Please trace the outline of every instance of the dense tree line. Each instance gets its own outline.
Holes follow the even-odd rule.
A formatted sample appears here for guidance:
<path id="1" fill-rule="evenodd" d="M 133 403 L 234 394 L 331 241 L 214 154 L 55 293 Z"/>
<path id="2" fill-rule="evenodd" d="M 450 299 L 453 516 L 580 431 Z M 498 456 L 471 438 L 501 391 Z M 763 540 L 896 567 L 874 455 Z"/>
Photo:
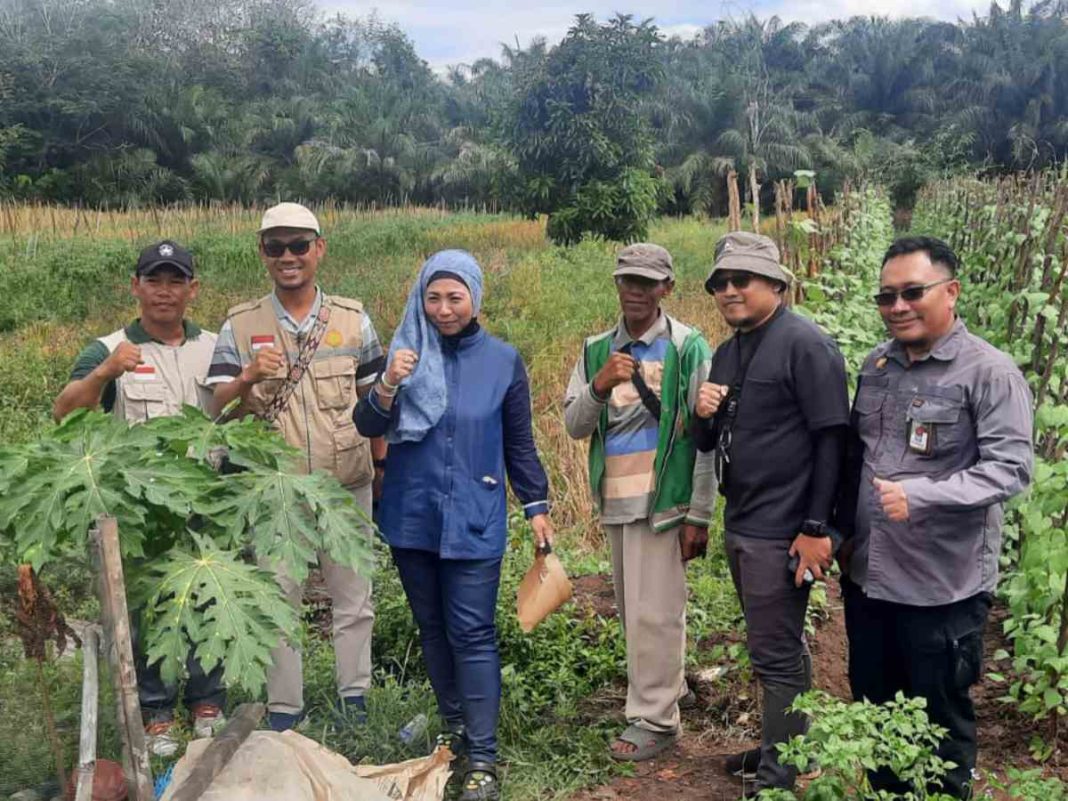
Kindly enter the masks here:
<path id="1" fill-rule="evenodd" d="M 0 0 L 0 195 L 94 205 L 217 200 L 249 204 L 282 196 L 370 203 L 494 204 L 533 213 L 574 209 L 555 218 L 559 239 L 582 235 L 584 217 L 642 215 L 650 206 L 677 212 L 724 210 L 724 173 L 736 169 L 744 187 L 763 186 L 802 169 L 815 171 L 825 192 L 849 177 L 891 176 L 902 204 L 928 175 L 968 166 L 995 171 L 1040 167 L 1064 158 L 1068 149 L 1068 0 L 991 7 L 988 15 L 957 23 L 860 17 L 812 27 L 754 18 L 718 22 L 690 40 L 662 37 L 653 24 L 622 17 L 601 24 L 581 15 L 563 43 L 538 42 L 435 75 L 402 30 L 374 19 L 325 18 L 303 0 Z"/>

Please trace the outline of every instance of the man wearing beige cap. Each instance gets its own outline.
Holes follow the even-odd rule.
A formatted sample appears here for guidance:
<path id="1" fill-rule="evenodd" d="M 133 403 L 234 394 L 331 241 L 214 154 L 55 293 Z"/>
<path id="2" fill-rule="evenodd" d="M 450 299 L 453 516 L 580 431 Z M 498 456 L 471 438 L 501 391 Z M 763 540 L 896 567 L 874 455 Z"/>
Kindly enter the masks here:
<path id="1" fill-rule="evenodd" d="M 714 266 L 705 284 L 726 321 L 737 333 L 717 349 L 708 381 L 700 388 L 695 435 L 699 449 L 715 456 L 720 489 L 725 496 L 724 527 L 728 564 L 745 614 L 749 656 L 763 688 L 762 745 L 727 759 L 726 770 L 743 778 L 743 795 L 753 797 L 765 788 L 792 788 L 797 771 L 779 763 L 776 745 L 806 730 L 806 720 L 786 711 L 797 695 L 811 687 L 811 662 L 803 634 L 810 585 L 829 567 L 838 536 L 828 525 L 836 495 L 850 417 L 844 361 L 834 342 L 812 322 L 788 310 L 783 300 L 792 278 L 779 262 L 779 252 L 771 238 L 736 231 L 723 237 L 716 246 Z"/>
<path id="2" fill-rule="evenodd" d="M 324 469 L 335 475 L 353 494 L 357 503 L 370 517 L 374 471 L 385 457 L 384 441 L 365 439 L 356 431 L 352 416 L 358 398 L 368 393 L 384 364 L 383 351 L 370 318 L 357 300 L 325 294 L 316 283 L 317 270 L 328 249 L 315 214 L 299 204 L 281 203 L 265 211 L 259 231 L 259 255 L 275 285 L 273 291 L 260 299 L 231 308 L 219 334 L 207 381 L 214 386 L 215 411 L 240 398 L 237 414 L 252 414 L 272 423 L 285 439 L 303 453 L 307 470 Z M 318 559 L 333 605 L 333 628 L 340 709 L 361 721 L 365 714 L 364 695 L 370 684 L 373 613 L 370 581 L 319 552 Z M 269 725 L 278 732 L 294 727 L 304 715 L 301 653 L 291 643 L 284 643 L 272 651 L 273 666 L 268 673 Z M 293 605 L 300 604 L 300 586 L 280 573 L 278 578 Z"/>
<path id="3" fill-rule="evenodd" d="M 612 746 L 613 758 L 638 762 L 655 756 L 674 743 L 680 726 L 679 699 L 689 695 L 684 678 L 686 582 L 684 562 L 704 554 L 715 495 L 712 454 L 697 454 L 689 432 L 701 381 L 708 373 L 712 353 L 700 332 L 662 312 L 660 302 L 675 287 L 671 254 L 658 245 L 642 243 L 628 246 L 619 253 L 614 274 L 622 315 L 615 328 L 587 339 L 565 394 L 565 424 L 571 438 L 590 438 L 589 471 L 592 492 L 611 546 L 616 602 L 627 640 L 628 691 L 625 711 L 629 725 Z"/>

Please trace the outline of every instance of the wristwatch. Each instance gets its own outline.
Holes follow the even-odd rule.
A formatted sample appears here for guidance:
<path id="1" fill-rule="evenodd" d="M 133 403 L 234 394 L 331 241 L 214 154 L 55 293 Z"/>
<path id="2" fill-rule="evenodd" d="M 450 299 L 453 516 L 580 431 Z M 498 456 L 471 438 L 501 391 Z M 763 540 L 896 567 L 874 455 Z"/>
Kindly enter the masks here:
<path id="1" fill-rule="evenodd" d="M 809 519 L 805 519 L 800 528 L 800 533 L 807 536 L 817 538 L 825 538 L 832 536 L 832 528 L 826 523 Z"/>

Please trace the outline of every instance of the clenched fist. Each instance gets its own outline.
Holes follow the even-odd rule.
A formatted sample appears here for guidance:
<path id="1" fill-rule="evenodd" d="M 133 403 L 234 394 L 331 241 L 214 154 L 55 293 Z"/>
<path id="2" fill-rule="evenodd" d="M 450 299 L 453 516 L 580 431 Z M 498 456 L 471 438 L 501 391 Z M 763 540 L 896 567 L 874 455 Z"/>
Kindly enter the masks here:
<path id="1" fill-rule="evenodd" d="M 398 349 L 394 355 L 386 370 L 385 379 L 390 386 L 396 387 L 413 373 L 420 357 L 411 349 Z"/>
<path id="2" fill-rule="evenodd" d="M 631 380 L 637 368 L 637 363 L 632 356 L 620 352 L 616 352 L 611 354 L 608 360 L 594 377 L 592 382 L 593 388 L 597 395 L 603 397 L 607 396 L 614 388 Z"/>
<path id="3" fill-rule="evenodd" d="M 908 498 L 905 490 L 901 483 L 885 480 L 877 477 L 872 480 L 878 494 L 883 511 L 887 518 L 894 522 L 906 522 L 909 518 Z"/>
<path id="4" fill-rule="evenodd" d="M 283 351 L 275 346 L 268 348 L 261 348 L 256 351 L 251 362 L 242 371 L 242 380 L 249 384 L 256 384 L 276 374 L 285 364 L 285 355 Z"/>
<path id="5" fill-rule="evenodd" d="M 713 417 L 717 412 L 728 393 L 730 387 L 709 382 L 704 382 L 700 387 L 695 411 L 698 417 L 706 419 Z"/>
<path id="6" fill-rule="evenodd" d="M 136 345 L 125 341 L 120 343 L 104 362 L 97 368 L 102 376 L 108 380 L 115 380 L 125 373 L 133 371 L 142 362 L 141 349 Z"/>

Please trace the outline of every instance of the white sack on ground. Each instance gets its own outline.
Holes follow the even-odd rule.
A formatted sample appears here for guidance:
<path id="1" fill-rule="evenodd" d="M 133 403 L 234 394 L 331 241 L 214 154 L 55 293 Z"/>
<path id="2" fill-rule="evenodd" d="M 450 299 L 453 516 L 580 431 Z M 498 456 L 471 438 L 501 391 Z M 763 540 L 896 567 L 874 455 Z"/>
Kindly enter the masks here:
<path id="1" fill-rule="evenodd" d="M 441 801 L 449 774 L 450 752 L 440 748 L 432 755 L 395 765 L 354 767 L 344 757 L 293 731 L 282 733 L 257 731 L 252 733 L 202 796 L 201 801 L 356 801 Z M 172 781 L 161 801 L 168 801 L 193 768 L 212 740 L 204 739 L 191 742 L 184 757 L 176 764 Z"/>

